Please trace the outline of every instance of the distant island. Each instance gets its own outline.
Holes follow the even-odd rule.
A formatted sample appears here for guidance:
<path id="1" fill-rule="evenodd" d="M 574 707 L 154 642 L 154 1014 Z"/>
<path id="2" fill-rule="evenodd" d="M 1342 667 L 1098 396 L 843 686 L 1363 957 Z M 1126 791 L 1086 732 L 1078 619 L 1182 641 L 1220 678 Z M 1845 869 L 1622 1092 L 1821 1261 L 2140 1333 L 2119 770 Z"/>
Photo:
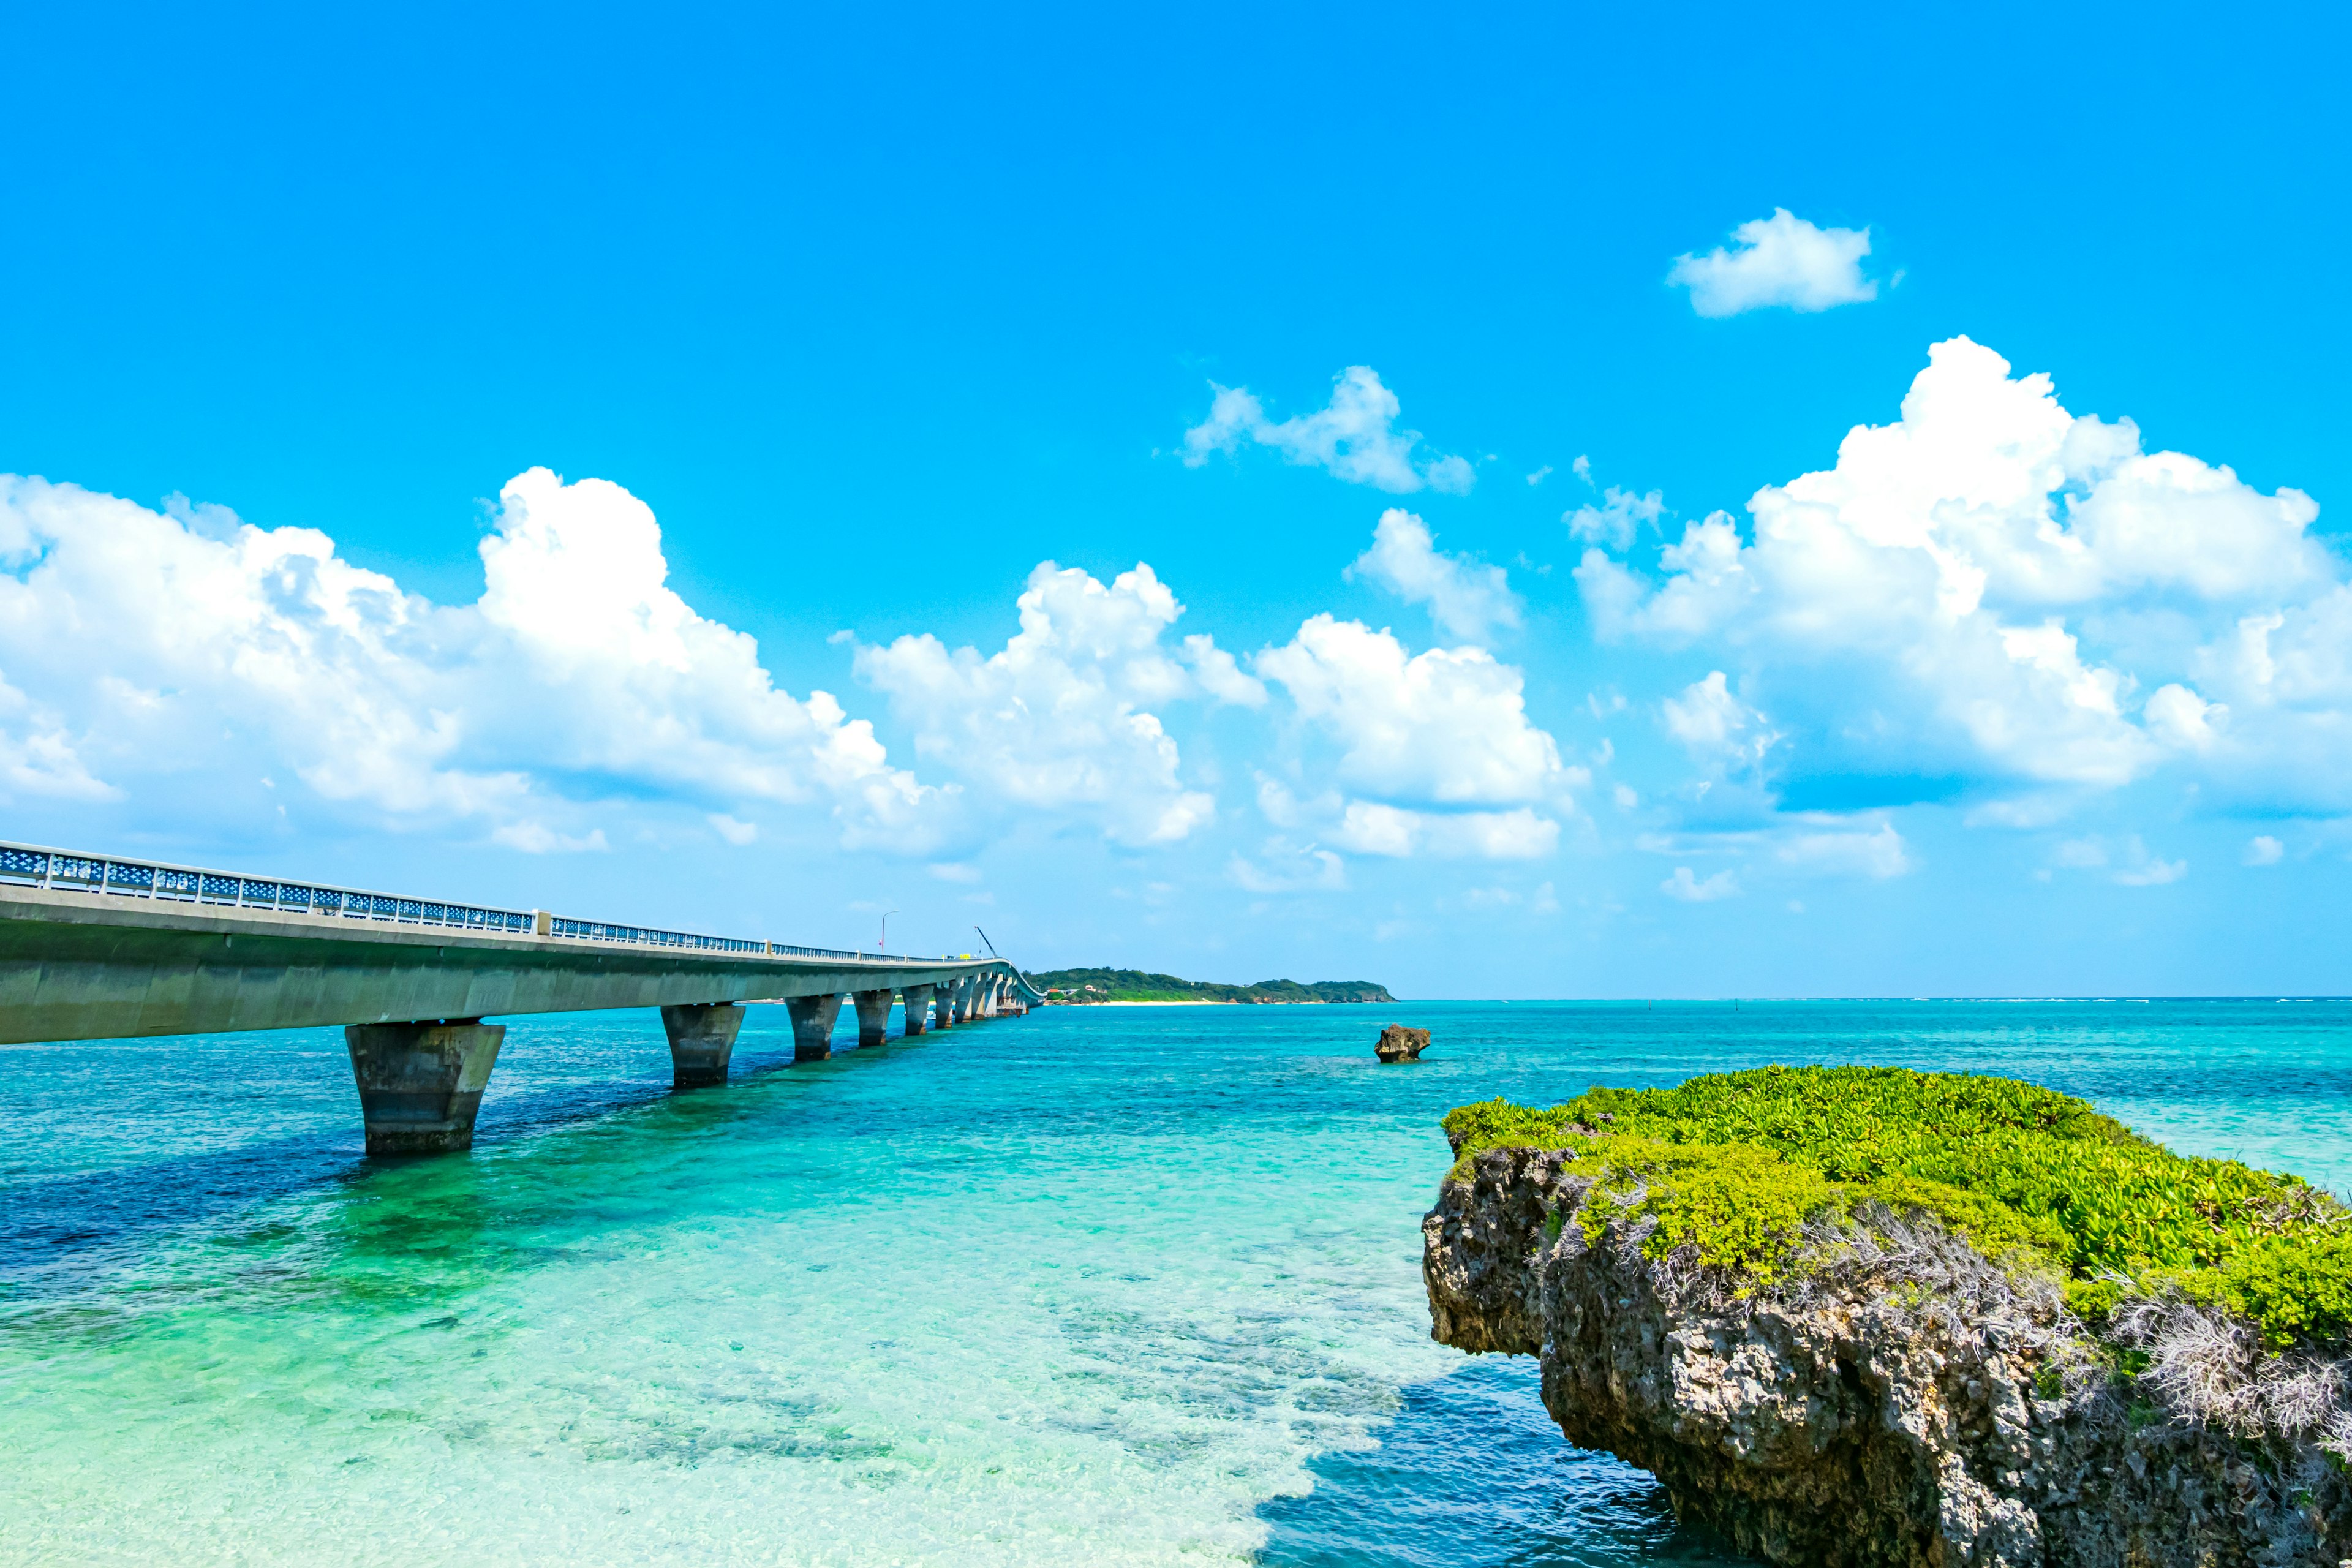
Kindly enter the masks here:
<path id="1" fill-rule="evenodd" d="M 1375 1003 L 1392 1003 L 1397 1000 L 1380 984 L 1359 981 L 1303 984 L 1283 978 L 1242 985 L 1188 981 L 1172 975 L 1122 969 L 1082 968 L 1033 973 L 1028 980 L 1053 1003 L 1177 1002 L 1273 1005 Z"/>

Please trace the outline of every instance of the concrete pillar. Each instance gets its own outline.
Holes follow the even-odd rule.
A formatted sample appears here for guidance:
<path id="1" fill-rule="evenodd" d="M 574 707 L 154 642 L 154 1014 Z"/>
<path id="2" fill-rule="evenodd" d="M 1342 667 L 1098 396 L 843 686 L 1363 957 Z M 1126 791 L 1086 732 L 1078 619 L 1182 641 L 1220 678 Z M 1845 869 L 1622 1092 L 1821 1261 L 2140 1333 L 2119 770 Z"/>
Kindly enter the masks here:
<path id="1" fill-rule="evenodd" d="M 852 993 L 858 1026 L 858 1043 L 861 1047 L 884 1044 L 887 1039 L 887 1026 L 895 993 L 890 987 Z"/>
<path id="2" fill-rule="evenodd" d="M 796 1062 L 828 1059 L 832 1056 L 831 1038 L 841 1005 L 842 995 L 833 994 L 788 998 L 786 1003 L 794 1035 Z"/>
<path id="3" fill-rule="evenodd" d="M 728 1079 L 732 1048 L 745 1014 L 740 1004 L 723 1003 L 705 1005 L 665 1005 L 659 1008 L 673 1058 L 673 1085 L 678 1089 L 723 1083 Z"/>
<path id="4" fill-rule="evenodd" d="M 347 1046 L 362 1109 L 367 1152 L 370 1155 L 451 1152 L 469 1150 L 480 1101 L 503 1038 L 504 1026 L 486 1026 L 472 1018 L 449 1021 L 355 1025 L 345 1027 Z"/>
<path id="5" fill-rule="evenodd" d="M 953 980 L 937 983 L 935 992 L 936 1027 L 943 1029 L 950 1027 L 959 1021 L 957 1011 L 958 985 Z"/>
<path id="6" fill-rule="evenodd" d="M 1000 1009 L 1000 983 L 996 977 L 990 976 L 982 983 L 980 1005 L 981 1016 L 992 1017 L 998 1016 Z"/>
<path id="7" fill-rule="evenodd" d="M 928 1016 L 936 986 L 929 984 L 910 984 L 902 987 L 905 1011 L 904 1033 L 908 1036 L 920 1035 L 929 1028 Z"/>

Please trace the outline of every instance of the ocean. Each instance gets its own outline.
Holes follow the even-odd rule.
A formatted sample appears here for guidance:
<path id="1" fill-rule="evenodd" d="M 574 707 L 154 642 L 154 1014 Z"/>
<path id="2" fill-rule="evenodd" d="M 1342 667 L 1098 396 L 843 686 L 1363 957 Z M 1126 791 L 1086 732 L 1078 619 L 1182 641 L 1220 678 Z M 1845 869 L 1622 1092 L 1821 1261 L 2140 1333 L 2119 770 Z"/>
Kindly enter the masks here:
<path id="1" fill-rule="evenodd" d="M 2234 1157 L 2352 1189 L 2352 1005 L 2338 1000 L 1404 1004 L 1392 1006 L 1058 1008 L 795 1065 L 782 1008 L 751 1008 L 729 1087 L 672 1094 L 659 1020 L 651 1012 L 513 1018 L 470 1155 L 367 1161 L 340 1030 L 0 1047 L 0 1563 L 917 1563 L 1624 1564 L 1722 1560 L 1716 1543 L 1679 1528 L 1643 1473 L 1565 1446 L 1539 1406 L 1531 1360 L 1466 1356 L 1429 1341 L 1417 1228 L 1449 1159 L 1437 1120 L 1451 1106 L 1499 1094 L 1549 1104 L 1595 1083 L 1653 1084 L 1767 1062 L 1873 1062 L 2016 1075 L 2074 1093 L 2182 1152 Z M 1433 1031 L 1423 1063 L 1376 1067 L 1372 1041 L 1393 1020 Z"/>

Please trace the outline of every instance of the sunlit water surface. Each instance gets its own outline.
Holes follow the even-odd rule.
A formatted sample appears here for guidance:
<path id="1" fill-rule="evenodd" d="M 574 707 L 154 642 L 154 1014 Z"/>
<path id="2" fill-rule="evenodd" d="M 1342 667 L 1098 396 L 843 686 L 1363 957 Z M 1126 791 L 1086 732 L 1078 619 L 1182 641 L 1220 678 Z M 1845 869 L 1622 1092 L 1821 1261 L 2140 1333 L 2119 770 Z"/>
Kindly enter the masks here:
<path id="1" fill-rule="evenodd" d="M 1712 1543 L 1675 1526 L 1646 1476 L 1563 1445 L 1540 1408 L 1529 1361 L 1466 1357 L 1428 1341 L 1417 1227 L 1448 1158 L 1436 1119 L 1451 1105 L 1499 1094 L 1549 1103 L 1598 1081 L 1652 1084 L 1768 1061 L 1874 1061 L 2016 1074 L 2077 1093 L 2178 1148 L 2294 1170 L 2341 1191 L 2352 1183 L 2352 1005 L 2264 1002 L 1402 1005 L 1392 1007 L 1058 1009 L 793 1067 L 782 1009 L 752 1008 L 730 1087 L 672 1095 L 658 1021 L 649 1013 L 514 1019 L 470 1156 L 367 1162 L 339 1031 L 0 1048 L 0 1563 L 1192 1563 L 1523 1564 L 1717 1560 Z M 1391 1019 L 1430 1026 L 1437 1042 L 1420 1066 L 1376 1068 L 1371 1037 Z"/>

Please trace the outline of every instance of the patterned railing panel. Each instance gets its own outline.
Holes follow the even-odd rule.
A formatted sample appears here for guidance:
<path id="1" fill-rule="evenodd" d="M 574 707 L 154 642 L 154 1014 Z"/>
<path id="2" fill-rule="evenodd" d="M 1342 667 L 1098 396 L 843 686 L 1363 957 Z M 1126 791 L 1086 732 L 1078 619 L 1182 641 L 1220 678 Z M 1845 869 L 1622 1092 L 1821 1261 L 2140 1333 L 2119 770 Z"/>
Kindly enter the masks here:
<path id="1" fill-rule="evenodd" d="M 795 948 L 751 940 L 717 937 L 556 917 L 551 923 L 551 935 L 577 940 L 650 945 L 734 953 L 769 954 L 779 953 L 854 958 L 865 956 L 825 950 Z"/>
<path id="2" fill-rule="evenodd" d="M 749 955 L 787 956 L 901 964 L 958 961 L 819 948 L 574 920 L 515 910 L 405 899 L 377 893 L 242 877 L 232 873 L 78 855 L 36 847 L 0 843 L 0 882 L 152 900 L 306 913 L 323 918 L 461 928 L 531 935 L 545 918 L 543 934 L 561 939 Z"/>
<path id="3" fill-rule="evenodd" d="M 155 900 L 312 914 L 325 917 L 376 920 L 528 933 L 534 923 L 530 912 L 402 900 L 378 894 L 239 876 L 229 873 L 83 856 L 25 846 L 0 845 L 0 881 Z"/>

